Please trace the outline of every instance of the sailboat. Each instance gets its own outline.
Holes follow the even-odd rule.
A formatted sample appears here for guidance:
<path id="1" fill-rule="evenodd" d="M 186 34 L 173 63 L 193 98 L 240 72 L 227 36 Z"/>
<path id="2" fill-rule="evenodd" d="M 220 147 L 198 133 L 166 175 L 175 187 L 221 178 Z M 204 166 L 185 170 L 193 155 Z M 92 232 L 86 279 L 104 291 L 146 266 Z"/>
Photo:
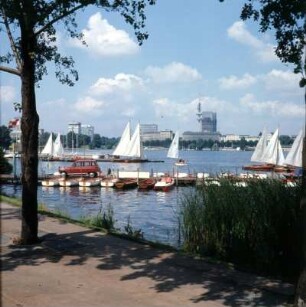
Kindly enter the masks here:
<path id="1" fill-rule="evenodd" d="M 276 129 L 267 146 L 265 148 L 264 142 L 264 138 L 257 143 L 261 142 L 258 147 L 258 152 L 255 148 L 255 151 L 252 156 L 251 160 L 255 162 L 261 162 L 265 164 L 244 166 L 243 168 L 244 170 L 265 171 L 270 171 L 275 170 L 276 167 L 283 166 L 284 161 L 284 157 L 282 148 L 279 139 L 279 129 Z"/>
<path id="2" fill-rule="evenodd" d="M 62 157 L 64 154 L 64 150 L 63 146 L 61 142 L 60 133 L 58 133 L 57 137 L 54 142 L 53 145 L 53 157 Z"/>
<path id="3" fill-rule="evenodd" d="M 53 133 L 51 133 L 45 146 L 41 152 L 41 155 L 48 156 L 52 156 L 53 154 L 53 144 L 54 146 L 53 139 Z"/>
<path id="4" fill-rule="evenodd" d="M 302 152 L 303 146 L 304 132 L 302 128 L 299 133 L 295 139 L 290 150 L 285 159 L 284 164 L 285 165 L 298 167 L 302 167 Z"/>
<path id="5" fill-rule="evenodd" d="M 47 157 L 48 159 L 59 158 L 63 156 L 64 154 L 64 149 L 62 143 L 61 144 L 60 134 L 58 134 L 56 139 L 57 140 L 53 141 L 53 133 L 51 133 L 47 142 L 40 155 L 41 155 L 42 158 L 46 158 Z"/>
<path id="6" fill-rule="evenodd" d="M 176 159 L 175 165 L 179 166 L 183 166 L 188 164 L 182 159 L 179 159 L 179 132 L 178 130 L 175 134 L 175 135 L 168 150 L 167 157 L 169 158 Z"/>
<path id="7" fill-rule="evenodd" d="M 123 132 L 119 142 L 113 153 L 114 156 L 125 156 L 125 154 L 129 145 L 131 138 L 131 133 L 130 122 L 128 122 Z"/>
<path id="8" fill-rule="evenodd" d="M 134 158 L 143 159 L 144 159 L 144 154 L 143 147 L 141 139 L 140 126 L 140 124 L 138 124 L 127 147 L 126 149 L 125 156 Z"/>
<path id="9" fill-rule="evenodd" d="M 120 140 L 116 148 L 113 153 L 114 156 L 120 156 L 120 158 L 118 162 L 144 162 L 148 161 L 148 160 L 144 158 L 144 152 L 142 143 L 141 139 L 140 124 L 138 124 L 132 136 L 131 135 L 130 123 L 128 122 L 123 132 Z"/>
<path id="10" fill-rule="evenodd" d="M 266 149 L 263 155 L 262 159 L 265 163 L 276 166 L 282 166 L 284 162 L 284 156 L 282 148 L 279 139 L 279 128 L 278 130 L 277 128 L 268 144 Z"/>
<path id="11" fill-rule="evenodd" d="M 251 161 L 254 162 L 264 162 L 263 159 L 264 154 L 267 147 L 268 141 L 267 136 L 267 132 L 265 128 L 264 128 L 261 136 L 259 140 L 251 157 Z"/>

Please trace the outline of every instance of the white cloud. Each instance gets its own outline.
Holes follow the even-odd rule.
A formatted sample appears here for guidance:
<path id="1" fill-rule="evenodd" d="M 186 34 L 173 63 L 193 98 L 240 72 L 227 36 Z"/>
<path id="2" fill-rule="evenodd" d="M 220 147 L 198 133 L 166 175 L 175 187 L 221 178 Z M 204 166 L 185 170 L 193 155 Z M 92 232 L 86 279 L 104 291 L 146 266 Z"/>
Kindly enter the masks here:
<path id="1" fill-rule="evenodd" d="M 225 89 L 239 89 L 246 88 L 256 83 L 257 81 L 257 79 L 253 76 L 249 74 L 245 73 L 242 78 L 238 78 L 237 76 L 232 75 L 228 77 L 224 77 L 219 79 L 220 88 Z"/>
<path id="2" fill-rule="evenodd" d="M 277 90 L 281 90 L 283 93 L 285 90 L 289 91 L 293 91 L 296 93 L 299 88 L 299 84 L 300 76 L 291 72 L 292 71 L 286 71 L 273 69 L 272 71 L 271 71 L 266 75 L 262 77 L 265 84 L 266 89 L 273 91 Z M 298 94 L 300 94 L 299 91 Z"/>
<path id="3" fill-rule="evenodd" d="M 1 100 L 2 102 L 6 102 L 11 103 L 15 102 L 14 99 L 16 99 L 16 92 L 15 87 L 11 86 L 0 86 Z"/>
<path id="4" fill-rule="evenodd" d="M 244 22 L 242 21 L 237 21 L 227 30 L 228 36 L 241 44 L 251 47 L 254 51 L 257 57 L 259 58 L 261 62 L 269 62 L 277 60 L 277 57 L 274 52 L 274 46 L 268 43 L 266 43 L 260 40 L 254 36 L 248 31 Z"/>
<path id="5" fill-rule="evenodd" d="M 161 68 L 160 67 L 150 66 L 146 68 L 145 73 L 152 81 L 156 83 L 160 83 L 191 82 L 197 81 L 202 79 L 201 74 L 195 69 L 191 67 L 181 63 L 173 62 Z"/>
<path id="6" fill-rule="evenodd" d="M 153 105 L 155 112 L 156 117 L 169 118 L 176 119 L 177 122 L 189 122 L 192 126 L 196 121 L 196 116 L 198 103 L 201 102 L 202 110 L 216 112 L 235 112 L 236 108 L 228 102 L 223 101 L 213 97 L 201 97 L 188 102 L 180 103 L 172 101 L 167 98 L 163 98 L 157 99 L 153 101 Z M 185 130 L 191 129 L 187 124 Z"/>
<path id="7" fill-rule="evenodd" d="M 262 114 L 264 115 L 268 115 L 272 117 L 274 116 L 278 116 L 290 118 L 297 118 L 304 117 L 304 106 L 292 103 L 286 103 L 274 100 L 275 101 L 256 101 L 255 97 L 251 94 L 248 94 L 240 99 L 240 104 L 245 107 L 256 113 Z"/>
<path id="8" fill-rule="evenodd" d="M 127 92 L 135 90 L 139 90 L 143 88 L 144 87 L 142 79 L 135 75 L 130 74 L 118 73 L 113 79 L 109 78 L 99 78 L 90 88 L 90 92 L 95 95 L 104 95 L 116 93 L 118 94 L 118 91 L 122 92 Z"/>
<path id="9" fill-rule="evenodd" d="M 104 110 L 106 106 L 107 108 L 107 103 L 103 101 L 94 99 L 94 98 L 87 96 L 88 97 L 80 98 L 75 104 L 75 108 L 78 112 L 85 113 L 93 115 L 100 115 Z"/>
<path id="10" fill-rule="evenodd" d="M 87 47 L 78 40 L 77 39 L 71 40 L 71 44 L 76 47 L 82 48 L 99 56 L 106 56 L 104 57 L 115 56 L 128 55 L 137 53 L 140 49 L 137 43 L 133 41 L 130 37 L 128 33 L 123 30 L 116 29 L 114 26 L 110 25 L 106 19 L 103 19 L 101 13 L 98 12 L 90 17 L 88 23 L 87 28 L 82 31 L 85 40 L 87 44 Z"/>

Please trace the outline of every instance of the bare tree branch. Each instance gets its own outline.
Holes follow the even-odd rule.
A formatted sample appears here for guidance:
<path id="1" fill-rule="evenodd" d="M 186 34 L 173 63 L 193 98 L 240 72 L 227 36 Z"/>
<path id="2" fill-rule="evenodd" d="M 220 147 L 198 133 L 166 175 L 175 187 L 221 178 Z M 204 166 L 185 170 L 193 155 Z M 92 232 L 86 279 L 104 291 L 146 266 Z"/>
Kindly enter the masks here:
<path id="1" fill-rule="evenodd" d="M 0 66 L 0 71 L 2 71 L 10 73 L 16 75 L 20 77 L 21 75 L 21 74 L 20 70 L 11 68 L 10 67 Z"/>
<path id="2" fill-rule="evenodd" d="M 42 33 L 49 27 L 58 21 L 70 15 L 83 7 L 85 7 L 88 5 L 82 4 L 78 6 L 77 6 L 70 10 L 55 18 L 41 28 L 33 34 L 35 34 L 35 36 L 39 36 Z"/>
<path id="3" fill-rule="evenodd" d="M 21 60 L 13 38 L 5 12 L 2 9 L 3 21 L 3 22 L 7 31 L 8 37 L 10 42 L 11 48 L 15 58 L 17 67 L 17 71 L 19 71 L 21 70 L 22 65 L 22 61 Z M 18 75 L 20 75 L 20 72 L 19 73 Z"/>

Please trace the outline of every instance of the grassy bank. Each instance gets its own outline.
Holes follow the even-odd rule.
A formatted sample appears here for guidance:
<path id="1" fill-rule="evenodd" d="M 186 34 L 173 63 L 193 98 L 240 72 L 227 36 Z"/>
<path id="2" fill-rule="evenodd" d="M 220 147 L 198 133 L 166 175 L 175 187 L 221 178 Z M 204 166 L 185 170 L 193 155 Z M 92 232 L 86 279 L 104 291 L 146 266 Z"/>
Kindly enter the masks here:
<path id="1" fill-rule="evenodd" d="M 301 245 L 298 226 L 298 212 L 300 196 L 300 186 L 294 187 L 287 187 L 278 180 L 262 180 L 250 181 L 246 187 L 239 187 L 228 180 L 222 180 L 219 185 L 202 186 L 185 195 L 181 201 L 182 207 L 181 223 L 184 242 L 184 249 L 189 252 L 216 257 L 222 260 L 229 261 L 258 273 L 262 273 L 293 280 L 297 277 L 299 269 L 299 258 Z"/>

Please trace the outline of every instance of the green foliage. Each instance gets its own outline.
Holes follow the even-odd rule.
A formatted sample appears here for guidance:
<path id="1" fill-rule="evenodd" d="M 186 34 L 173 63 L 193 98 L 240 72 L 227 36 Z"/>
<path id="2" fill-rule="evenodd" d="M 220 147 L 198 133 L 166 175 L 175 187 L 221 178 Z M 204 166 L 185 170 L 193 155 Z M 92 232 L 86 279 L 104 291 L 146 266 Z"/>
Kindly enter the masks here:
<path id="1" fill-rule="evenodd" d="M 142 233 L 141 229 L 134 229 L 131 224 L 130 216 L 128 216 L 128 218 L 127 225 L 124 227 L 125 231 L 129 237 L 134 238 L 140 240 L 138 239 L 143 239 L 143 231 Z"/>
<path id="2" fill-rule="evenodd" d="M 4 149 L 8 149 L 12 141 L 12 140 L 10 136 L 10 129 L 7 127 L 3 125 L 1 126 L 0 127 L 0 147 L 2 147 Z"/>
<path id="3" fill-rule="evenodd" d="M 205 255 L 211 255 L 249 268 L 260 273 L 275 274 L 280 274 L 284 277 L 296 278 L 299 267 L 299 258 L 301 245 L 298 228 L 298 213 L 301 187 L 286 187 L 282 182 L 275 180 L 258 180 L 250 181 L 246 187 L 236 186 L 233 182 L 223 179 L 220 186 L 214 185 L 204 185 L 196 189 L 190 194 L 184 196 L 182 200 L 182 230 L 185 248 L 189 251 Z"/>
<path id="4" fill-rule="evenodd" d="M 13 168 L 12 166 L 7 160 L 4 156 L 4 152 L 1 146 L 0 149 L 0 174 L 10 174 L 12 172 Z"/>
<path id="5" fill-rule="evenodd" d="M 109 231 L 113 231 L 115 229 L 115 225 L 114 214 L 112 206 L 109 204 L 104 212 L 102 205 L 101 206 L 99 211 L 97 215 L 93 217 L 83 217 L 81 220 L 83 223 L 91 227 L 96 227 L 100 229 L 105 229 Z"/>

